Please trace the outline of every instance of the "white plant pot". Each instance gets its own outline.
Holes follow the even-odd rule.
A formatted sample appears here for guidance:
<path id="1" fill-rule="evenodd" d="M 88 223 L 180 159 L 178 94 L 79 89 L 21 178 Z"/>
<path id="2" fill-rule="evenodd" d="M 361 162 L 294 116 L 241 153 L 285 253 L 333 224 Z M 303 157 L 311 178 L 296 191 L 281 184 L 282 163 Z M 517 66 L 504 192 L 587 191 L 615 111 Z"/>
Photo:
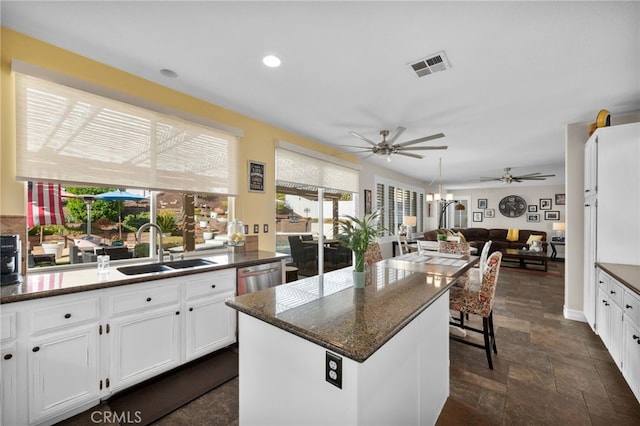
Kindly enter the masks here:
<path id="1" fill-rule="evenodd" d="M 64 247 L 64 243 L 62 242 L 55 242 L 53 243 L 43 243 L 42 246 L 43 250 L 45 254 L 55 254 L 56 258 L 60 258 L 62 256 L 62 252 Z"/>
<path id="2" fill-rule="evenodd" d="M 200 227 L 202 228 L 206 228 L 208 225 L 208 221 L 199 221 Z"/>
<path id="3" fill-rule="evenodd" d="M 203 232 L 203 238 L 206 240 L 210 240 L 214 238 L 214 233 L 212 232 Z"/>

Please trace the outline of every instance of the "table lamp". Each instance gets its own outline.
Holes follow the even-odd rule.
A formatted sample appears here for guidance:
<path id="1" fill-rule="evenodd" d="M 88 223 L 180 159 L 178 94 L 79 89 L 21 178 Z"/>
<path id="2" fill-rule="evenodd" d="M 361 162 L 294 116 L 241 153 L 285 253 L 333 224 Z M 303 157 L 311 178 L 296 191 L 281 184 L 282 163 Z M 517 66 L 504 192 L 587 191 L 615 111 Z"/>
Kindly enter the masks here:
<path id="1" fill-rule="evenodd" d="M 401 234 L 408 235 L 406 236 L 410 235 L 409 229 L 412 227 L 416 226 L 417 222 L 417 217 L 415 216 L 404 216 L 402 225 Z"/>
<path id="2" fill-rule="evenodd" d="M 556 238 L 560 240 L 564 239 L 565 223 L 563 222 L 556 222 L 552 224 L 552 227 L 555 232 L 556 230 Z"/>

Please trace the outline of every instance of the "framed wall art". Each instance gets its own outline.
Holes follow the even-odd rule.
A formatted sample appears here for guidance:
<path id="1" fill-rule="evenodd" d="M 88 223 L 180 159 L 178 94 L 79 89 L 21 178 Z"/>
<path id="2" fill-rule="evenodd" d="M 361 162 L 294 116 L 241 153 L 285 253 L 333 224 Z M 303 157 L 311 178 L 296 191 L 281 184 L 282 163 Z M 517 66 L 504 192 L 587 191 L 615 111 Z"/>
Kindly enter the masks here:
<path id="1" fill-rule="evenodd" d="M 473 212 L 473 222 L 482 222 L 483 220 L 483 213 L 481 212 Z"/>
<path id="2" fill-rule="evenodd" d="M 550 210 L 552 206 L 552 199 L 548 198 L 549 199 L 544 198 L 546 199 L 540 199 L 539 202 L 540 210 Z"/>
<path id="3" fill-rule="evenodd" d="M 372 194 L 371 190 L 364 189 L 364 213 L 367 214 L 371 214 L 372 212 Z"/>
<path id="4" fill-rule="evenodd" d="M 484 214 L 485 217 L 488 218 L 494 218 L 495 216 L 495 209 L 485 209 Z"/>
<path id="5" fill-rule="evenodd" d="M 558 205 L 565 205 L 566 199 L 565 194 L 563 193 L 561 194 L 555 194 L 555 204 Z"/>
<path id="6" fill-rule="evenodd" d="M 558 211 L 545 211 L 544 219 L 547 220 L 552 220 L 552 221 L 556 220 L 560 220 L 560 212 Z"/>
<path id="7" fill-rule="evenodd" d="M 487 199 L 478 199 L 478 209 L 486 209 L 488 204 L 487 201 Z"/>
<path id="8" fill-rule="evenodd" d="M 526 221 L 529 222 L 533 222 L 535 223 L 540 222 L 540 214 L 535 213 L 535 214 L 528 213 L 526 216 Z"/>
<path id="9" fill-rule="evenodd" d="M 528 205 L 528 212 L 534 212 L 534 213 L 538 211 L 538 209 L 537 205 Z"/>
<path id="10" fill-rule="evenodd" d="M 249 192 L 258 192 L 265 193 L 265 163 L 249 160 L 248 163 L 248 172 Z"/>

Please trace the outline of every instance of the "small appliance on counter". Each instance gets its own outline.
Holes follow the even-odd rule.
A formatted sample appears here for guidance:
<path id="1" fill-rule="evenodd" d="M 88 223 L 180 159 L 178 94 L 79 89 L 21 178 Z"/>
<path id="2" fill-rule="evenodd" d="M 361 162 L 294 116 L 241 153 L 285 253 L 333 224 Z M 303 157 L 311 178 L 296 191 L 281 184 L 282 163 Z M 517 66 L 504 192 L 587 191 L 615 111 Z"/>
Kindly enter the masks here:
<path id="1" fill-rule="evenodd" d="M 1 269 L 0 280 L 0 285 L 7 285 L 19 283 L 21 280 L 21 245 L 19 235 L 0 235 L 0 242 Z"/>

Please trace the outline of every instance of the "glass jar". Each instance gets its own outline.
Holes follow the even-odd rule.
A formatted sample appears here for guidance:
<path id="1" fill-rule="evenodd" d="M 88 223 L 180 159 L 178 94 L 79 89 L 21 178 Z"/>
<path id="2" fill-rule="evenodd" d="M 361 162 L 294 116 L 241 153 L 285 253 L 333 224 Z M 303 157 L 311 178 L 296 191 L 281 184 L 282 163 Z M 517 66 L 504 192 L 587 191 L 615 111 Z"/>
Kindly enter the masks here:
<path id="1" fill-rule="evenodd" d="M 244 226 L 243 222 L 237 219 L 233 219 L 228 225 L 228 246 L 234 247 L 245 246 L 245 233 Z"/>

